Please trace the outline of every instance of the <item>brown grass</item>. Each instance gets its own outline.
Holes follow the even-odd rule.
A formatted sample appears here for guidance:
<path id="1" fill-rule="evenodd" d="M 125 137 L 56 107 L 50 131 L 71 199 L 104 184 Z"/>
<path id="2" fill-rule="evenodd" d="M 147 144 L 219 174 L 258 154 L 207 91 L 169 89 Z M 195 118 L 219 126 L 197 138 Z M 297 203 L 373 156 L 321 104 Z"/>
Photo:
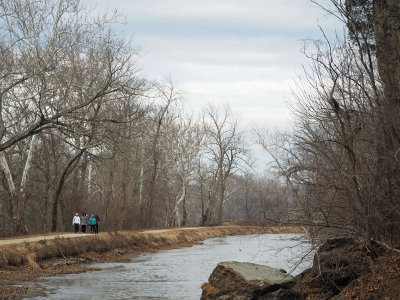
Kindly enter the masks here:
<path id="1" fill-rule="evenodd" d="M 141 252 L 152 251 L 174 247 L 179 247 L 192 245 L 209 238 L 218 237 L 229 235 L 235 235 L 265 233 L 287 233 L 300 232 L 300 229 L 291 227 L 267 227 L 269 228 L 254 226 L 222 226 L 220 227 L 210 227 L 182 228 L 167 230 L 141 231 L 124 231 L 105 233 L 98 235 L 87 235 L 80 238 L 58 238 L 51 240 L 42 240 L 38 242 L 25 243 L 0 246 L 0 268 L 29 264 L 37 267 L 34 263 L 54 258 L 63 258 L 77 256 L 91 252 L 102 253 L 115 249 L 126 249 L 133 252 Z"/>

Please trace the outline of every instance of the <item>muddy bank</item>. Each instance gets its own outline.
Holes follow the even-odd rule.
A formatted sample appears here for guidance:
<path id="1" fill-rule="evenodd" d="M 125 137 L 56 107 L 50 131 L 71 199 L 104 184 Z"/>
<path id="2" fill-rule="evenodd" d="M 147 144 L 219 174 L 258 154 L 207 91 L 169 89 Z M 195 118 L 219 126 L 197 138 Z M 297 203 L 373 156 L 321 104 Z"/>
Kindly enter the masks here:
<path id="1" fill-rule="evenodd" d="M 219 237 L 229 235 L 238 235 L 264 233 L 299 233 L 301 229 L 290 227 L 233 226 L 222 226 L 220 227 L 207 227 L 183 228 L 164 230 L 136 231 L 127 231 L 104 233 L 97 235 L 79 235 L 79 238 L 59 238 L 34 242 L 26 242 L 0 246 L 0 299 L 11 299 L 19 293 L 27 293 L 27 288 L 17 288 L 9 285 L 21 281 L 27 281 L 34 280 L 40 277 L 71 273 L 76 273 L 86 271 L 91 268 L 84 268 L 80 265 L 91 261 L 106 262 L 126 261 L 139 253 L 148 252 L 194 245 L 208 238 Z"/>
<path id="2" fill-rule="evenodd" d="M 400 291 L 399 283 L 400 277 L 400 253 L 395 252 L 373 241 L 368 247 L 361 239 L 346 237 L 327 240 L 319 249 L 314 258 L 313 267 L 297 276 L 296 283 L 292 289 L 299 293 L 303 293 L 304 299 L 332 299 L 336 300 L 353 299 L 399 299 Z"/>
<path id="3" fill-rule="evenodd" d="M 315 255 L 313 265 L 310 269 L 306 270 L 294 278 L 287 280 L 271 282 L 271 274 L 262 270 L 266 267 L 256 265 L 252 266 L 252 271 L 257 277 L 247 279 L 245 273 L 237 267 L 236 269 L 231 267 L 232 263 L 227 265 L 223 263 L 218 265 L 210 276 L 209 282 L 202 285 L 203 292 L 202 299 L 206 300 L 245 299 L 280 299 L 284 300 L 293 299 L 299 300 L 324 299 L 338 300 L 353 299 L 399 299 L 400 291 L 400 253 L 392 251 L 374 242 L 368 248 L 361 240 L 345 237 L 328 240 L 320 247 Z M 273 279 L 279 270 L 274 270 Z M 240 266 L 244 263 L 233 263 Z"/>

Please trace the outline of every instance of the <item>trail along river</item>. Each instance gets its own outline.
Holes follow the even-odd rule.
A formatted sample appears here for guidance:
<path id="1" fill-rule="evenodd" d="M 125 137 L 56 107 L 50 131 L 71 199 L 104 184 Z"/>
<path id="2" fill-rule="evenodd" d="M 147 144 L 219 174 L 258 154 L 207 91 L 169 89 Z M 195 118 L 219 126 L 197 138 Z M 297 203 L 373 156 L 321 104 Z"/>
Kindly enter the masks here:
<path id="1" fill-rule="evenodd" d="M 310 250 L 310 245 L 304 242 L 299 234 L 264 234 L 260 235 L 232 236 L 221 238 L 208 239 L 201 245 L 152 253 L 147 253 L 137 256 L 127 263 L 96 263 L 89 266 L 100 268 L 104 270 L 83 273 L 51 277 L 32 284 L 33 292 L 28 295 L 24 295 L 22 299 L 83 299 L 141 299 L 146 300 L 171 299 L 200 299 L 201 293 L 201 284 L 207 281 L 209 276 L 218 263 L 224 261 L 232 261 L 249 262 L 266 265 L 276 268 L 282 268 L 290 272 L 301 256 Z M 291 275 L 295 275 L 312 265 L 311 255 L 293 271 Z"/>

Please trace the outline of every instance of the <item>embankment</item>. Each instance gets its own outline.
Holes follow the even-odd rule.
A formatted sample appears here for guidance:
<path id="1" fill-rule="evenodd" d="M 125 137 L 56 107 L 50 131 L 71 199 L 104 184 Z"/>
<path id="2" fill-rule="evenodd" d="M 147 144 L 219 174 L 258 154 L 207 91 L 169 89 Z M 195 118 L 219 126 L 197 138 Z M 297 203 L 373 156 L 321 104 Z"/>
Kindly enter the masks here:
<path id="1" fill-rule="evenodd" d="M 208 282 L 202 285 L 203 292 L 201 300 L 249 299 L 304 300 L 324 299 L 328 300 L 367 299 L 378 299 L 391 300 L 400 299 L 400 253 L 373 241 L 367 246 L 362 239 L 349 237 L 331 238 L 320 246 L 314 257 L 313 266 L 295 277 L 290 276 L 283 271 L 265 266 L 240 262 L 227 262 L 219 263 L 210 276 Z"/>
<path id="2" fill-rule="evenodd" d="M 116 261 L 127 260 L 139 253 L 148 252 L 194 245 L 208 238 L 219 237 L 229 235 L 236 235 L 270 233 L 292 233 L 301 232 L 301 228 L 286 227 L 238 226 L 220 226 L 218 227 L 201 227 L 181 228 L 162 230 L 132 231 L 123 231 L 104 233 L 97 235 L 80 235 L 76 237 L 45 239 L 33 242 L 24 242 L 20 239 L 14 243 L 0 246 L 0 299 L 11 299 L 19 293 L 26 293 L 28 288 L 17 288 L 11 285 L 19 281 L 35 280 L 40 277 L 62 274 L 82 272 L 89 269 L 78 265 L 82 262 L 97 261 Z"/>

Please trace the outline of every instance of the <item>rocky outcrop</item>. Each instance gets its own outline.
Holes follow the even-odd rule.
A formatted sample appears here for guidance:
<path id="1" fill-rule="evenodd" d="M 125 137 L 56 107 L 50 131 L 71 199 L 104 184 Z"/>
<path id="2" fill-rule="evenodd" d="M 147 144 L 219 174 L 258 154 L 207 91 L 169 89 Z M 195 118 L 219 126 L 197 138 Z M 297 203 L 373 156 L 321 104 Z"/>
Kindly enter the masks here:
<path id="1" fill-rule="evenodd" d="M 260 299 L 276 300 L 281 299 L 289 300 L 316 299 L 348 299 L 347 295 L 352 294 L 345 288 L 353 286 L 361 276 L 365 278 L 373 275 L 373 267 L 377 259 L 387 253 L 387 249 L 374 242 L 367 246 L 361 239 L 342 237 L 328 240 L 319 248 L 314 258 L 313 266 L 294 278 L 283 271 L 265 266 L 248 263 L 224 262 L 217 265 L 210 277 L 209 282 L 202 285 L 203 292 L 201 300 L 224 300 L 231 299 L 235 300 Z M 388 291 L 395 289 L 392 283 L 381 295 L 392 295 Z M 383 297 L 375 297 L 379 300 Z M 365 299 L 370 297 L 358 298 Z"/>
<path id="2" fill-rule="evenodd" d="M 218 264 L 210 276 L 208 283 L 203 284 L 202 289 L 203 291 L 201 299 L 206 300 L 220 300 L 235 299 L 239 300 L 252 299 L 296 299 L 292 292 L 289 292 L 289 288 L 294 284 L 294 277 L 286 273 L 285 270 L 272 268 L 267 266 L 249 263 L 235 262 L 223 262 Z"/>

